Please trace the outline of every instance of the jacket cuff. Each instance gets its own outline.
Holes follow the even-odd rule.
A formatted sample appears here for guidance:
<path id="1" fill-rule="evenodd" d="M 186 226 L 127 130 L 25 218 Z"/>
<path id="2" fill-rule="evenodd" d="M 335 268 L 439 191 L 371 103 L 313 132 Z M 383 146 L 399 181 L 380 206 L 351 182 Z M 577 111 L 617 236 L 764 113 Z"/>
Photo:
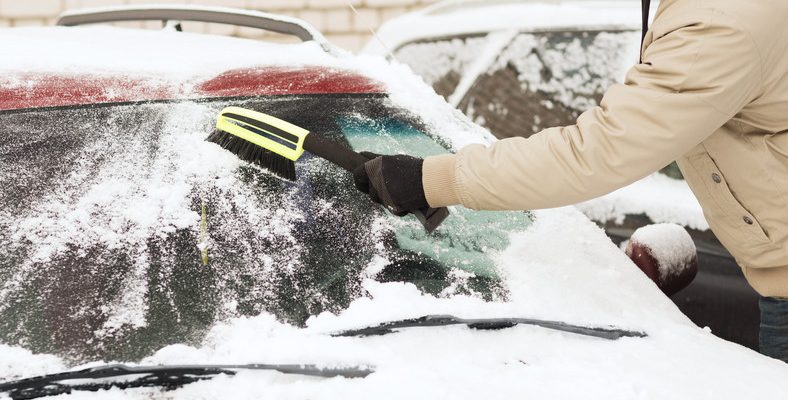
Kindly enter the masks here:
<path id="1" fill-rule="evenodd" d="M 425 197 L 430 207 L 435 208 L 456 205 L 461 203 L 456 191 L 456 174 L 455 176 L 456 155 L 452 154 L 441 155 L 428 157 L 424 160 L 422 176 L 422 181 L 424 189 Z"/>

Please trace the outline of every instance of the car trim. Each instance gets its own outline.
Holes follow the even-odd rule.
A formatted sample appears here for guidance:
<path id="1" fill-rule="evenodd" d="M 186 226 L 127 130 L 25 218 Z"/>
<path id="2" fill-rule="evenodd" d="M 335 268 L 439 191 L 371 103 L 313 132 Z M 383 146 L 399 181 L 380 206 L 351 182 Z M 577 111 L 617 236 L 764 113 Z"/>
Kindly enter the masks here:
<path id="1" fill-rule="evenodd" d="M 51 106 L 29 107 L 0 110 L 0 115 L 63 110 L 88 109 L 112 107 L 163 104 L 194 103 L 205 103 L 219 101 L 244 101 L 270 97 L 285 98 L 303 98 L 326 97 L 371 99 L 378 98 L 386 98 L 389 94 L 381 93 L 314 93 L 310 94 L 267 94 L 240 96 L 222 96 L 191 98 L 151 100 L 106 102 L 74 104 L 55 106 Z"/>
<path id="2" fill-rule="evenodd" d="M 267 95 L 344 94 L 354 93 L 358 94 L 385 93 L 384 84 L 349 70 L 321 67 L 260 67 L 244 69 L 230 70 L 204 81 L 179 80 L 165 83 L 152 78 L 124 75 L 58 74 L 31 74 L 23 73 L 9 78 L 17 78 L 24 85 L 0 85 L 0 111 L 7 110 L 104 103 L 146 102 L 190 98 L 242 97 Z"/>
<path id="3" fill-rule="evenodd" d="M 338 51 L 320 32 L 307 22 L 296 18 L 255 11 L 223 7 L 175 5 L 130 5 L 83 9 L 64 12 L 57 18 L 56 25 L 63 26 L 74 26 L 90 24 L 113 22 L 153 20 L 161 20 L 165 26 L 168 21 L 188 21 L 223 24 L 255 28 L 296 37 L 304 41 L 316 41 L 328 54 L 339 55 Z"/>

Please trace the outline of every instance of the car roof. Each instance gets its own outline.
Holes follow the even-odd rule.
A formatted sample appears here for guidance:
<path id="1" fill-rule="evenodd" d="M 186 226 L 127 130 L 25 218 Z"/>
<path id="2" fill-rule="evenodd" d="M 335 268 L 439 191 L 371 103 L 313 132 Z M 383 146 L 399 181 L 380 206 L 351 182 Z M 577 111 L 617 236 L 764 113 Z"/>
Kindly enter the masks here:
<path id="1" fill-rule="evenodd" d="M 368 43 L 363 52 L 369 54 L 387 54 L 408 43 L 416 41 L 448 37 L 482 35 L 490 32 L 510 30 L 522 31 L 583 30 L 640 30 L 641 12 L 640 3 L 633 0 L 537 0 L 523 1 L 501 0 L 494 1 L 462 0 L 451 0 L 441 2 L 417 12 L 410 13 L 386 23 L 377 33 L 378 37 Z"/>

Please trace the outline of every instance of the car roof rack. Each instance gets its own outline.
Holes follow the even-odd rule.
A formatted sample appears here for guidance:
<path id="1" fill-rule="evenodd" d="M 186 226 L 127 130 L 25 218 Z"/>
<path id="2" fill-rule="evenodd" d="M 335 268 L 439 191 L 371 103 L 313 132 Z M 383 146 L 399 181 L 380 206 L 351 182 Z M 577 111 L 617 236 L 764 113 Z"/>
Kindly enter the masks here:
<path id="1" fill-rule="evenodd" d="M 317 43 L 328 53 L 337 55 L 338 51 L 318 30 L 305 21 L 291 17 L 255 11 L 224 7 L 181 5 L 132 5 L 128 6 L 115 6 L 83 9 L 63 12 L 57 18 L 56 25 L 63 26 L 73 26 L 114 22 L 156 20 L 162 21 L 164 25 L 171 21 L 188 21 L 223 24 L 255 28 L 286 35 L 295 36 L 304 42 L 313 41 Z"/>

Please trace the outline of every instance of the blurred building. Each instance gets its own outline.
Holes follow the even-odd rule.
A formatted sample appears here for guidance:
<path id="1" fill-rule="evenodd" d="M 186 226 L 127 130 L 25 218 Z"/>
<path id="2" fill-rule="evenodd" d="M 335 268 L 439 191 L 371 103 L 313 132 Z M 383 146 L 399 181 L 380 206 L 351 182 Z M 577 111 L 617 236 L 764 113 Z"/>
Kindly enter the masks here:
<path id="1" fill-rule="evenodd" d="M 0 0 L 0 27 L 52 25 L 60 12 L 70 9 L 116 5 L 163 4 L 188 4 L 221 6 L 251 9 L 299 17 L 311 23 L 327 36 L 329 40 L 341 47 L 354 51 L 359 50 L 371 35 L 370 30 L 378 28 L 384 21 L 410 11 L 423 7 L 437 0 L 151 0 Z M 218 33 L 253 38 L 279 40 L 277 36 L 267 35 L 258 30 L 219 25 L 193 24 L 185 23 L 184 31 Z M 129 27 L 159 28 L 158 23 L 150 22 L 120 24 Z"/>

